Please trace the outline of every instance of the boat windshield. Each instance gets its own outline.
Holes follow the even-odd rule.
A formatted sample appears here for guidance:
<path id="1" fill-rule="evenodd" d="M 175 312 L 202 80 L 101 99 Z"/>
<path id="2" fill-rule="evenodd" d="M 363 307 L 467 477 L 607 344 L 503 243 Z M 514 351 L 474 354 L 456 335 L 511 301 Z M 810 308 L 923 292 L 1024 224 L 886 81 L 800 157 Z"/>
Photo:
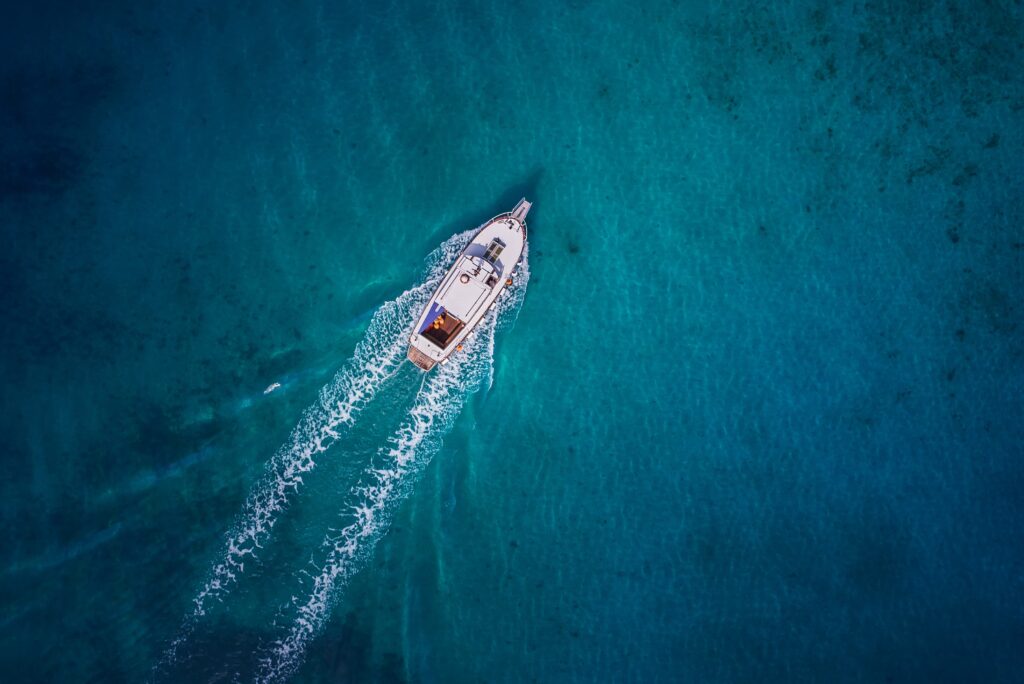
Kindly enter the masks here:
<path id="1" fill-rule="evenodd" d="M 500 239 L 496 238 L 491 241 L 484 254 L 484 259 L 492 263 L 494 263 L 500 255 L 506 245 Z"/>

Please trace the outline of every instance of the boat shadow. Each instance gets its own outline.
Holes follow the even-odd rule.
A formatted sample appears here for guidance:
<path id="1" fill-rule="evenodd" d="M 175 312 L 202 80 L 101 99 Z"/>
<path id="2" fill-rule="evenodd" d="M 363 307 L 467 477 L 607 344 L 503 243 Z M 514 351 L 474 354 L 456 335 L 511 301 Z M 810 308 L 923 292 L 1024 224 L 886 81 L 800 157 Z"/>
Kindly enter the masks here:
<path id="1" fill-rule="evenodd" d="M 504 212 L 510 212 L 520 199 L 526 198 L 534 202 L 537 198 L 537 191 L 545 169 L 541 166 L 537 166 L 520 182 L 512 185 L 498 195 L 493 201 L 483 205 L 479 208 L 461 215 L 455 220 L 439 227 L 430 233 L 427 242 L 431 245 L 436 245 L 456 233 L 480 226 L 493 217 Z M 532 234 L 534 228 L 534 222 L 531 218 L 528 222 Z"/>

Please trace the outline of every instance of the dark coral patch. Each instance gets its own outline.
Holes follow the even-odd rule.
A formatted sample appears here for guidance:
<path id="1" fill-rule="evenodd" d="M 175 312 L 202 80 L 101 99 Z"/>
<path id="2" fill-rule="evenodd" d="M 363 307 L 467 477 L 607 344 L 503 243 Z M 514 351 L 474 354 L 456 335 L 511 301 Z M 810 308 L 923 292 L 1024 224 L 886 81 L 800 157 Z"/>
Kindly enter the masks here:
<path id="1" fill-rule="evenodd" d="M 84 161 L 80 154 L 59 140 L 47 143 L 39 144 L 19 153 L 10 154 L 0 162 L 0 200 L 22 195 L 31 194 L 57 195 L 61 194 L 73 185 L 82 172 Z"/>
<path id="2" fill-rule="evenodd" d="M 53 197 L 64 193 L 78 181 L 87 165 L 83 135 L 98 107 L 113 97 L 119 86 L 117 72 L 109 65 L 77 64 L 64 68 L 42 69 L 36 66 L 23 68 L 8 64 L 6 73 L 0 73 L 0 94 L 5 104 L 0 110 L 0 135 L 9 142 L 0 153 L 0 199 L 7 200 L 20 196 L 41 194 Z"/>

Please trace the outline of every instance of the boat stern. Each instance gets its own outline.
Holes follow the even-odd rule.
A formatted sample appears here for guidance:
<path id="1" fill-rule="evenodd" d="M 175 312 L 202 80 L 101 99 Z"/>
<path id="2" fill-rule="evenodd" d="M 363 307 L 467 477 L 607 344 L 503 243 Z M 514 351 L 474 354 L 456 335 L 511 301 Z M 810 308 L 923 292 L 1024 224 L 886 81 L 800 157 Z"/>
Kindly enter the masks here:
<path id="1" fill-rule="evenodd" d="M 435 360 L 421 351 L 411 343 L 407 353 L 407 358 L 424 371 L 430 371 L 435 364 Z"/>

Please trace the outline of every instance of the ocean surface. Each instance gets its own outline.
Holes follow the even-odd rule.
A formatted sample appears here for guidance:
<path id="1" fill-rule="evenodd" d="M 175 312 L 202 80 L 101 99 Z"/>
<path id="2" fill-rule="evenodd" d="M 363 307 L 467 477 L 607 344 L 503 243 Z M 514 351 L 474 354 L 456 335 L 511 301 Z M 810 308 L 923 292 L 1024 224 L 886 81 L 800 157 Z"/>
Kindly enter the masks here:
<path id="1" fill-rule="evenodd" d="M 62 3 L 8 4 L 0 28 L 0 439 L 0 682 L 1021 682 L 1024 670 L 1024 9 L 1019 2 L 682 2 Z M 403 359 L 408 326 L 471 229 L 528 196 L 530 248 L 514 287 L 458 360 L 425 376 Z"/>

